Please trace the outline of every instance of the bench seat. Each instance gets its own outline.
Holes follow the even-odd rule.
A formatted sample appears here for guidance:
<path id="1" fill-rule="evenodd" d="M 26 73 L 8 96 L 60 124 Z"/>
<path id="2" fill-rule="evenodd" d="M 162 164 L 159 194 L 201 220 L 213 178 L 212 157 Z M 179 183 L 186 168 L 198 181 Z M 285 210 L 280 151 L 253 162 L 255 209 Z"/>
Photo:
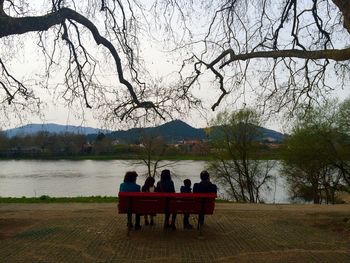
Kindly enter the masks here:
<path id="1" fill-rule="evenodd" d="M 119 197 L 118 210 L 120 214 L 130 213 L 141 214 L 171 213 L 184 214 L 184 213 L 195 214 L 213 214 L 215 203 L 215 198 L 218 196 L 214 193 L 160 193 L 138 192 L 120 192 L 118 196 Z"/>

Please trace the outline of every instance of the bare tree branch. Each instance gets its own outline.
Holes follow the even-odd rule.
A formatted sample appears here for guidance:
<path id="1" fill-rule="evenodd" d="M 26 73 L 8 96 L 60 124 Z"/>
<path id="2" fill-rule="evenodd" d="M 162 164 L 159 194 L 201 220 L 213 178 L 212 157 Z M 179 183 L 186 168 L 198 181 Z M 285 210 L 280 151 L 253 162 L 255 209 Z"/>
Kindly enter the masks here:
<path id="1" fill-rule="evenodd" d="M 53 12 L 46 15 L 33 17 L 11 17 L 4 13 L 3 6 L 4 0 L 0 0 L 0 38 L 12 35 L 24 34 L 29 32 L 44 31 L 48 30 L 54 26 L 64 24 L 66 20 L 74 21 L 89 29 L 97 45 L 102 45 L 108 49 L 114 60 L 117 70 L 119 82 L 126 86 L 135 106 L 129 109 L 125 115 L 129 114 L 134 110 L 139 108 L 152 109 L 162 117 L 161 113 L 156 108 L 155 104 L 151 101 L 140 101 L 131 83 L 125 79 L 122 65 L 120 57 L 117 51 L 112 43 L 100 34 L 96 26 L 88 19 L 72 9 L 64 7 L 59 9 L 61 1 L 58 1 L 57 8 Z M 64 29 L 63 37 L 69 45 L 74 57 L 74 61 L 77 62 L 77 57 L 73 43 L 68 38 L 67 31 Z M 86 106 L 90 108 L 90 106 L 87 100 L 85 88 L 82 79 L 80 65 L 77 63 L 78 68 L 79 80 L 83 90 Z"/>
<path id="2" fill-rule="evenodd" d="M 320 50 L 311 51 L 297 50 L 287 50 L 269 51 L 253 52 L 245 54 L 239 54 L 235 55 L 233 50 L 228 50 L 222 53 L 218 58 L 214 60 L 211 64 L 215 64 L 225 56 L 228 54 L 230 55 L 230 59 L 223 63 L 220 68 L 226 67 L 225 66 L 234 61 L 241 60 L 246 60 L 256 58 L 269 58 L 273 59 L 282 58 L 297 58 L 318 60 L 319 59 L 326 59 L 338 61 L 345 61 L 350 59 L 350 48 L 346 48 L 344 49 Z"/>

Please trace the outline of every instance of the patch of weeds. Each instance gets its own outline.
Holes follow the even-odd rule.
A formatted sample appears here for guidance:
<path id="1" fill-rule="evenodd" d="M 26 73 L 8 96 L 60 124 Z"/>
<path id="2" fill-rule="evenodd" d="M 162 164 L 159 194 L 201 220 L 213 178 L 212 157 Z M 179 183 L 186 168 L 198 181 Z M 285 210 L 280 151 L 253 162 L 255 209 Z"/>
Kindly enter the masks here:
<path id="1" fill-rule="evenodd" d="M 117 197 L 109 196 L 91 196 L 83 197 L 85 196 L 71 197 L 51 197 L 47 195 L 43 195 L 39 197 L 23 197 L 19 198 L 13 197 L 0 197 L 0 203 L 74 203 L 72 202 L 81 203 L 114 203 L 118 201 Z"/>
<path id="2" fill-rule="evenodd" d="M 333 214 L 333 217 L 324 218 L 315 223 L 314 226 L 321 229 L 330 230 L 336 232 L 349 238 L 350 238 L 350 216 L 348 215 L 340 215 L 334 216 Z"/>
<path id="3" fill-rule="evenodd" d="M 55 227 L 53 228 L 47 228 L 35 229 L 23 232 L 16 234 L 16 238 L 34 238 L 43 237 L 57 233 L 59 230 L 59 228 Z"/>
<path id="4" fill-rule="evenodd" d="M 47 195 L 43 195 L 38 198 L 41 200 L 47 200 L 51 198 Z"/>

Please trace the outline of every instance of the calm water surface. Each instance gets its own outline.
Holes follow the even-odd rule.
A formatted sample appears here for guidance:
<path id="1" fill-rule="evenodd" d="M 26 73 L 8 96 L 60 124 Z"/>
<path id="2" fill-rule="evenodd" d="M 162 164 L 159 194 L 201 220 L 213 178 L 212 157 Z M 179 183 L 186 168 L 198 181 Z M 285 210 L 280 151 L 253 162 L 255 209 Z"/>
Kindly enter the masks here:
<path id="1" fill-rule="evenodd" d="M 132 161 L 119 160 L 97 161 L 92 160 L 74 161 L 60 160 L 56 161 L 30 160 L 11 160 L 9 161 L 0 161 L 0 196 L 5 197 L 37 197 L 43 195 L 48 195 L 52 197 L 61 197 L 90 196 L 94 195 L 109 196 L 114 196 L 118 194 L 119 185 L 123 180 L 124 175 L 127 170 L 136 170 L 140 175 L 145 173 L 145 167 Z M 176 176 L 173 177 L 176 191 L 179 192 L 183 179 L 189 178 L 193 183 L 199 181 L 199 174 L 205 167 L 206 161 L 180 161 L 168 167 Z M 274 183 L 271 185 L 272 191 L 264 191 L 263 195 L 265 202 L 288 203 L 289 201 L 284 180 L 277 176 L 276 187 Z M 145 177 L 139 176 L 137 183 L 142 185 Z M 274 173 L 277 174 L 278 170 L 276 166 Z"/>

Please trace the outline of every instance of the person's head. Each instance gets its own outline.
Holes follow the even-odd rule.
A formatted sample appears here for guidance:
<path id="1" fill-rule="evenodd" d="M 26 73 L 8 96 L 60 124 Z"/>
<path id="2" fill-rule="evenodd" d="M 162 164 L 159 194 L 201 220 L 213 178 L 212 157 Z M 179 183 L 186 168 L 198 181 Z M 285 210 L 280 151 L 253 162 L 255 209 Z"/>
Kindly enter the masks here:
<path id="1" fill-rule="evenodd" d="M 191 187 L 191 180 L 189 179 L 185 179 L 183 182 L 185 187 Z"/>
<path id="2" fill-rule="evenodd" d="M 144 186 L 148 189 L 149 188 L 153 186 L 154 186 L 155 180 L 153 177 L 150 176 L 146 178 Z"/>
<path id="3" fill-rule="evenodd" d="M 135 171 L 130 171 L 126 172 L 126 173 L 124 177 L 124 182 L 129 183 L 135 183 L 136 181 L 136 179 L 138 175 Z"/>
<path id="4" fill-rule="evenodd" d="M 166 169 L 164 170 L 162 170 L 160 178 L 161 178 L 161 181 L 170 181 L 171 179 L 170 170 Z"/>
<path id="5" fill-rule="evenodd" d="M 201 181 L 209 181 L 209 173 L 205 170 L 200 173 L 200 177 Z"/>

